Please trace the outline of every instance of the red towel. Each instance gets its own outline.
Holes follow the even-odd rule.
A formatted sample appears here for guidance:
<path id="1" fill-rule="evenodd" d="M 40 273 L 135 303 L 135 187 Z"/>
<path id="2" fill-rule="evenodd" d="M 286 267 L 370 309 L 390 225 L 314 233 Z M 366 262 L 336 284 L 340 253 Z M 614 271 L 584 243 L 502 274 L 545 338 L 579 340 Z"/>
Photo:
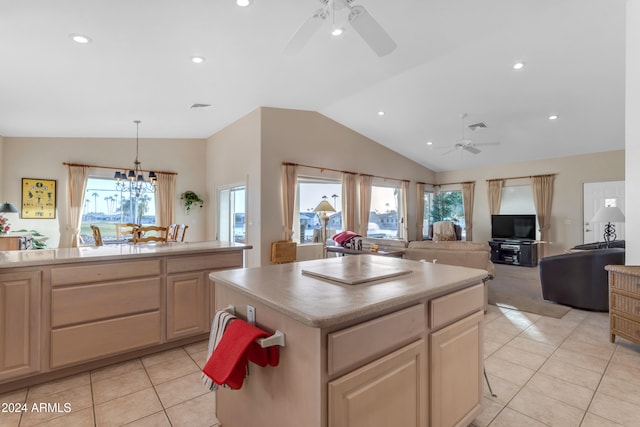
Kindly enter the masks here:
<path id="1" fill-rule="evenodd" d="M 233 389 L 241 388 L 245 375 L 247 361 L 251 361 L 263 367 L 267 365 L 277 366 L 279 359 L 279 354 L 277 346 L 263 348 L 254 341 L 259 338 L 268 337 L 268 333 L 240 319 L 235 319 L 229 324 L 216 348 L 204 367 L 203 372 L 215 382 L 220 385 L 226 385 Z"/>

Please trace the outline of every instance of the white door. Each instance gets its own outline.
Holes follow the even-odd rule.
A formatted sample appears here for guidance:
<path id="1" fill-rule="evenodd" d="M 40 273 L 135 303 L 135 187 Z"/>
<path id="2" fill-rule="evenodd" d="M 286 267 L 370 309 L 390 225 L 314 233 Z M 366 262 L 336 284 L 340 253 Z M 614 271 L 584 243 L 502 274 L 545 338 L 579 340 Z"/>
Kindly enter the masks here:
<path id="1" fill-rule="evenodd" d="M 595 215 L 599 208 L 605 206 L 618 206 L 622 212 L 625 213 L 625 181 L 610 181 L 604 182 L 584 183 L 583 192 L 583 197 L 584 205 L 583 209 L 584 215 L 583 221 L 584 227 L 584 243 L 600 242 L 604 241 L 604 228 L 606 224 L 602 223 L 592 223 L 591 220 Z M 615 223 L 616 240 L 625 240 L 625 223 Z"/>

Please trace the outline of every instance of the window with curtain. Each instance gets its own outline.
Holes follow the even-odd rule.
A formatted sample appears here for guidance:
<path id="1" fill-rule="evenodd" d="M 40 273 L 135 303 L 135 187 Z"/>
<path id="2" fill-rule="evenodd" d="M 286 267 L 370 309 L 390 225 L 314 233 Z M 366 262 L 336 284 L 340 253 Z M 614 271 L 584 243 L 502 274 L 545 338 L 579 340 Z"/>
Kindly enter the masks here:
<path id="1" fill-rule="evenodd" d="M 462 228 L 462 238 L 466 239 L 464 209 L 462 191 L 440 191 L 432 199 L 431 207 L 429 211 L 428 210 L 431 223 L 439 221 L 452 221 Z"/>
<path id="2" fill-rule="evenodd" d="M 238 243 L 247 243 L 246 228 L 246 186 L 235 186 L 233 187 L 220 189 L 218 192 L 218 205 L 219 209 L 218 222 L 218 240 L 225 241 L 232 241 Z"/>
<path id="3" fill-rule="evenodd" d="M 294 218 L 294 240 L 299 244 L 312 243 L 316 242 L 321 234 L 322 227 L 319 214 L 313 211 L 323 199 L 330 203 L 336 212 L 326 213 L 329 217 L 327 224 L 327 237 L 330 238 L 338 232 L 343 231 L 342 224 L 342 184 L 340 179 L 331 179 L 312 177 L 303 177 L 299 176 L 297 185 L 296 206 Z"/>
<path id="4" fill-rule="evenodd" d="M 382 186 L 374 183 L 371 194 L 371 209 L 369 219 L 367 237 L 394 239 L 403 239 L 403 230 L 404 214 L 401 201 L 402 189 L 399 185 Z"/>
<path id="5" fill-rule="evenodd" d="M 432 224 L 430 212 L 431 212 L 433 206 L 433 202 L 434 194 L 433 190 L 427 190 L 429 191 L 424 191 L 423 196 L 423 205 L 424 207 L 422 223 L 423 221 L 423 239 L 427 239 L 428 235 L 429 226 Z"/>
<path id="6" fill-rule="evenodd" d="M 93 177 L 88 177 L 87 187 L 84 198 L 84 204 L 82 210 L 82 216 L 80 236 L 83 244 L 90 245 L 94 244 L 92 232 L 90 226 L 94 225 L 100 228 L 102 238 L 105 243 L 117 240 L 116 233 L 116 224 L 133 223 L 148 225 L 155 225 L 155 193 L 151 192 L 142 193 L 138 198 L 129 190 L 117 190 L 113 179 Z"/>

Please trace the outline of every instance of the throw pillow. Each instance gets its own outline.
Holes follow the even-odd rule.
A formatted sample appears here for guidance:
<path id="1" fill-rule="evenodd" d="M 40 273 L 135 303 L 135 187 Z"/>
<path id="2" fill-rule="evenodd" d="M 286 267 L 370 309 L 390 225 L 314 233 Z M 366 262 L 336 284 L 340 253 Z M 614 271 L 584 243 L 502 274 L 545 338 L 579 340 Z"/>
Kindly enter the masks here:
<path id="1" fill-rule="evenodd" d="M 435 233 L 433 239 L 433 241 L 437 242 L 440 241 L 455 241 L 457 236 L 448 234 Z"/>

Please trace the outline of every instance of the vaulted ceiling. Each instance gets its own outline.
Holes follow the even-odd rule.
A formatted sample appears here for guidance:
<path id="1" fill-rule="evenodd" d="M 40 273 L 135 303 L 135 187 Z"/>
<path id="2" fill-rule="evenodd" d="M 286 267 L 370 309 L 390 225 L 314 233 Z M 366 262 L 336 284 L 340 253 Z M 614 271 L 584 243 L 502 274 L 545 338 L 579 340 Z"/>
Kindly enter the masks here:
<path id="1" fill-rule="evenodd" d="M 22 137 L 135 137 L 134 120 L 141 120 L 140 138 L 206 138 L 259 106 L 315 110 L 436 171 L 451 170 L 624 148 L 624 97 L 625 1 L 617 0 L 354 0 L 351 5 L 362 4 L 398 45 L 392 53 L 379 58 L 347 21 L 347 9 L 335 11 L 296 56 L 282 52 L 297 28 L 322 5 L 320 0 L 254 0 L 250 7 L 239 8 L 234 0 L 122 0 L 100 1 L 74 0 L 0 0 L 0 135 Z M 479 154 L 453 148 L 463 137 L 475 144 L 499 141 L 499 145 L 477 146 Z M 85 45 L 73 42 L 69 34 L 84 34 L 92 40 Z M 339 37 L 330 36 L 333 21 L 347 30 Z M 488 128 L 471 131 L 466 125 L 483 121 Z M 200 65 L 191 61 L 194 55 L 206 58 Z M 526 64 L 520 71 L 512 69 L 516 61 Z M 209 108 L 190 108 L 194 104 L 211 104 Z"/>

